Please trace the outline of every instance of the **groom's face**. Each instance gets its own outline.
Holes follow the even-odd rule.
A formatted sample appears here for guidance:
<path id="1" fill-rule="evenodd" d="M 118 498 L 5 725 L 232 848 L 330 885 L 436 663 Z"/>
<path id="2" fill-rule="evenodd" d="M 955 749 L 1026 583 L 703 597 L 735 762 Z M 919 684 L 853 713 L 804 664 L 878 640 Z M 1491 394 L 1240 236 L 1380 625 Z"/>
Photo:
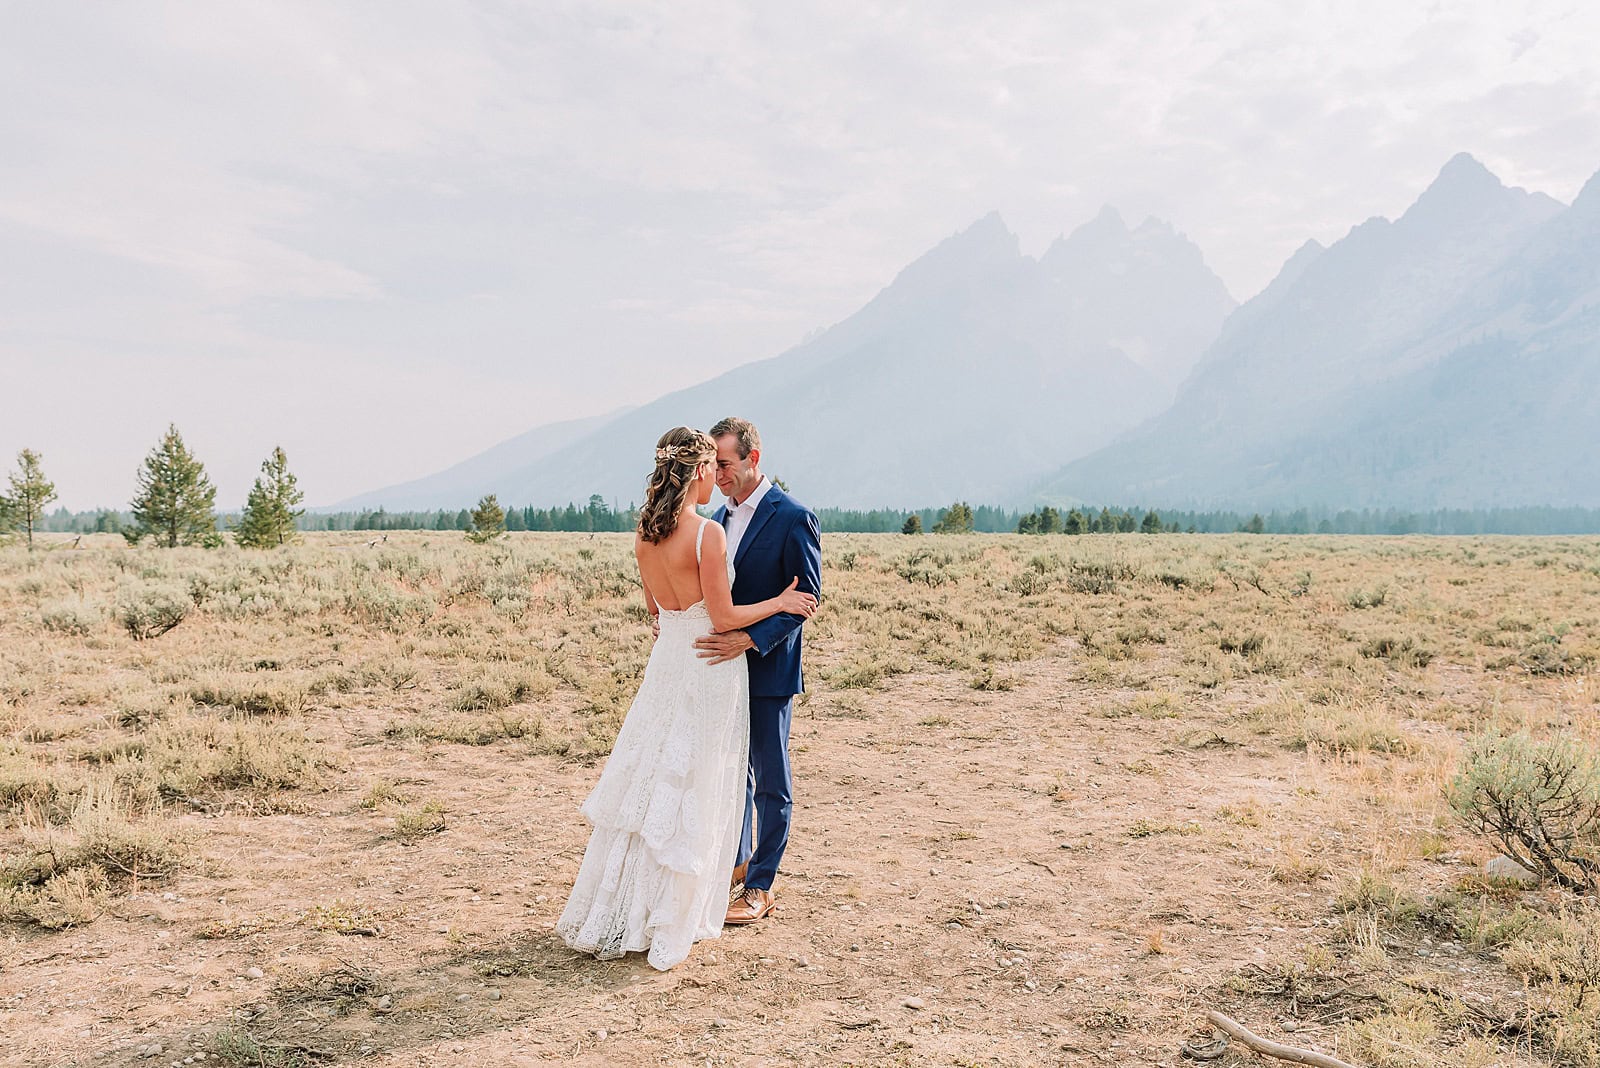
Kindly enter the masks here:
<path id="1" fill-rule="evenodd" d="M 761 477 L 758 467 L 760 451 L 752 449 L 748 457 L 740 457 L 738 440 L 735 435 L 729 434 L 714 439 L 717 447 L 716 476 L 717 486 L 725 496 L 736 502 L 743 501 L 758 485 Z"/>

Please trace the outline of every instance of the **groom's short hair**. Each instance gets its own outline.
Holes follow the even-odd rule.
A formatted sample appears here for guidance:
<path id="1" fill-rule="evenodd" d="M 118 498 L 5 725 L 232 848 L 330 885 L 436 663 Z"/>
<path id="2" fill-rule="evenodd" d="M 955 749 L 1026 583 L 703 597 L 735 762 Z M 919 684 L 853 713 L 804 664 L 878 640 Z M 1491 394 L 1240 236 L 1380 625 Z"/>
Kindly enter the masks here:
<path id="1" fill-rule="evenodd" d="M 752 451 L 761 449 L 760 436 L 754 424 L 747 420 L 736 417 L 727 417 L 717 422 L 709 431 L 709 435 L 714 439 L 727 435 L 733 435 L 736 439 L 738 449 L 741 459 L 747 458 Z"/>

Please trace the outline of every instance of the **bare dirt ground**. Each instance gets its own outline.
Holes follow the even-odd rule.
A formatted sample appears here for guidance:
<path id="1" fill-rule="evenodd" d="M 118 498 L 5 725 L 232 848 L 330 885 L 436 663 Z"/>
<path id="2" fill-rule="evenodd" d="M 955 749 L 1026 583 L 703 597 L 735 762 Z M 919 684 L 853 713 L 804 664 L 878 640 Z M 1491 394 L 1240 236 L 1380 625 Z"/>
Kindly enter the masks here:
<path id="1" fill-rule="evenodd" d="M 1492 951 L 1425 924 L 1352 932 L 1341 894 L 1366 871 L 1380 871 L 1420 896 L 1460 885 L 1492 851 L 1448 827 L 1438 795 L 1459 748 L 1462 711 L 1493 705 L 1508 718 L 1539 724 L 1595 709 L 1585 674 L 1542 679 L 1493 673 L 1459 655 L 1408 668 L 1383 666 L 1378 704 L 1405 742 L 1307 743 L 1286 695 L 1338 675 L 1328 666 L 1195 679 L 1212 665 L 1178 640 L 1126 641 L 1120 658 L 1071 614 L 1070 599 L 1032 608 L 1061 619 L 995 678 L 913 657 L 865 686 L 849 675 L 871 641 L 821 624 L 808 667 L 814 690 L 795 710 L 796 811 L 774 918 L 700 944 L 681 967 L 657 974 L 638 956 L 605 963 L 573 955 L 551 933 L 588 836 L 577 810 L 604 757 L 543 751 L 516 736 L 467 745 L 395 732 L 394 723 L 434 712 L 444 685 L 425 677 L 415 689 L 358 688 L 308 705 L 298 723 L 332 763 L 313 789 L 223 792 L 174 804 L 170 819 L 194 846 L 190 861 L 164 877 L 132 878 L 94 921 L 53 930 L 17 921 L 0 927 L 0 1064 L 438 1064 L 1190 1064 L 1179 1044 L 1206 1040 L 1203 1011 L 1216 1007 L 1267 1035 L 1377 1064 L 1449 1064 L 1449 1035 L 1393 1037 L 1412 1057 L 1381 1061 L 1382 1036 L 1353 1049 L 1351 1023 L 1383 1013 L 1404 1019 L 1397 980 L 1489 1006 L 1520 996 Z M 312 656 L 313 636 L 233 628 L 232 637 L 293 660 Z M 1506 1038 L 1461 1064 L 1557 1064 Z M 426 797 L 443 821 L 438 833 L 398 834 L 396 813 Z M 1206 596 L 1259 615 L 1265 595 L 1221 586 Z M 526 704 L 574 715 L 582 695 L 564 687 Z M 1101 621 L 1155 619 L 1161 607 L 1124 601 Z M 81 654 L 125 670 L 130 645 Z M 1309 564 L 1288 544 L 1277 584 Z M 1266 1063 L 1234 1050 L 1209 1064 Z M 1306 609 L 1307 618 L 1347 614 L 1338 603 Z"/>

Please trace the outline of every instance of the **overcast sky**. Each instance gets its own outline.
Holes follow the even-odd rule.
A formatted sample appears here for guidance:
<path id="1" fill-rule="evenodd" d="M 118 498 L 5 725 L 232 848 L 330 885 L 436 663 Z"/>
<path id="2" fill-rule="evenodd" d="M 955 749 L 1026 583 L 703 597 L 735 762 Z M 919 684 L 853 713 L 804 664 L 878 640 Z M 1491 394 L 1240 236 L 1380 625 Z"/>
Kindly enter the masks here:
<path id="1" fill-rule="evenodd" d="M 261 461 L 281 443 L 314 505 L 434 470 L 539 424 L 641 402 L 783 349 L 853 312 L 919 253 L 997 208 L 1031 255 L 1111 202 L 1132 222 L 1153 213 L 1189 235 L 1240 300 L 1256 292 L 1304 239 L 1334 240 L 1370 215 L 1398 215 L 1455 151 L 1471 151 L 1504 180 L 1569 200 L 1600 165 L 1600 15 L 1583 2 L 1067 3 L 468 3 L 0 2 L 0 470 L 26 445 L 40 451 L 67 507 L 125 506 L 141 459 L 173 420 L 214 475 L 222 507 L 238 508 Z"/>

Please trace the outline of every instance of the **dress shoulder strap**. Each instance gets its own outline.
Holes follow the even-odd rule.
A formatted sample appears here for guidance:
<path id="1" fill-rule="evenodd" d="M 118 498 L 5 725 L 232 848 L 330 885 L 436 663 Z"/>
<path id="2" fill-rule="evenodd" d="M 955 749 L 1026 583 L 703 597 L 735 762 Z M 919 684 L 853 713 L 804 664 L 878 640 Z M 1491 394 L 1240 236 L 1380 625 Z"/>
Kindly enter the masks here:
<path id="1" fill-rule="evenodd" d="M 704 532 L 709 521 L 701 516 L 697 532 L 695 550 L 697 563 L 701 562 L 701 548 Z"/>

